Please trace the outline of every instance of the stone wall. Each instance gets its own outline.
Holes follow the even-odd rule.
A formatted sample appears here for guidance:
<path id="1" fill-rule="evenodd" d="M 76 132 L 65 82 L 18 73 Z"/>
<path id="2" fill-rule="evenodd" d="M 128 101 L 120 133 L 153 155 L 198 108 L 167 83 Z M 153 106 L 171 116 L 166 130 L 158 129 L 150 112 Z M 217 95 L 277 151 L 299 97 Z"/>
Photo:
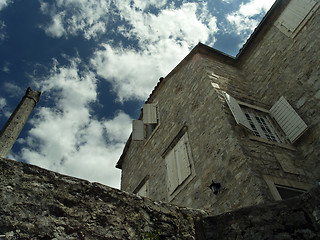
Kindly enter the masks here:
<path id="1" fill-rule="evenodd" d="M 271 106 L 283 95 L 307 124 L 309 128 L 305 134 L 294 144 L 299 156 L 292 160 L 296 165 L 304 168 L 307 176 L 320 181 L 320 166 L 318 163 L 320 156 L 320 106 L 319 102 L 320 98 L 320 67 L 319 63 L 320 55 L 320 7 L 318 9 L 294 38 L 288 37 L 284 34 L 274 25 L 278 13 L 277 10 L 264 26 L 265 30 L 256 35 L 254 40 L 250 45 L 241 55 L 239 59 L 239 67 L 245 78 L 245 82 L 251 83 L 248 87 L 248 92 L 259 101 Z"/>
<path id="2" fill-rule="evenodd" d="M 160 235 L 162 239 L 195 239 L 195 231 L 193 219 L 206 216 L 205 211 L 183 208 L 158 202 L 153 202 L 149 199 L 143 198 L 102 185 L 48 171 L 35 166 L 0 158 L 0 238 L 11 239 L 95 239 L 157 239 L 152 237 Z"/>
<path id="3" fill-rule="evenodd" d="M 320 211 L 319 204 L 320 188 L 318 187 L 300 197 L 278 202 L 241 209 L 223 214 L 218 216 L 206 217 L 200 221 L 197 221 L 197 232 L 200 240 L 204 239 L 211 240 L 232 239 L 243 240 L 254 239 L 277 240 L 310 239 L 320 239 Z"/>
<path id="4" fill-rule="evenodd" d="M 266 239 L 320 239 L 320 189 L 317 188 L 299 197 L 266 205 L 262 205 L 246 208 L 216 216 L 209 216 L 205 211 L 179 207 L 167 203 L 157 202 L 99 184 L 63 175 L 34 166 L 6 159 L 0 158 L 0 239 L 90 239 L 201 239 L 215 239 L 219 240 L 230 239 L 243 239 L 247 240 Z"/>

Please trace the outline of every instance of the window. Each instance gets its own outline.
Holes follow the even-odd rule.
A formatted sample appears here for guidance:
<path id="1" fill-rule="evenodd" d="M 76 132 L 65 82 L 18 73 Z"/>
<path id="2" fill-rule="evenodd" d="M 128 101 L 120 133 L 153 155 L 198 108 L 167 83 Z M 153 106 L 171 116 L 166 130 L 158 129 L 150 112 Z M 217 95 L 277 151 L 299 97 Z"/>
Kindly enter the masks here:
<path id="1" fill-rule="evenodd" d="M 295 37 L 297 34 L 302 28 L 307 21 L 317 9 L 319 6 L 315 0 L 291 0 L 279 17 L 277 21 L 275 22 L 275 26 L 283 33 L 289 37 Z"/>
<path id="2" fill-rule="evenodd" d="M 275 186 L 281 198 L 282 199 L 286 199 L 298 196 L 306 192 L 306 190 L 304 189 L 295 188 L 282 185 L 278 184 L 275 184 Z"/>
<path id="3" fill-rule="evenodd" d="M 188 139 L 187 133 L 183 133 L 185 134 L 179 139 L 175 138 L 173 143 L 177 143 L 173 146 L 169 146 L 170 150 L 167 151 L 165 156 L 164 156 L 167 168 L 167 181 L 169 200 L 171 200 L 181 189 L 183 185 L 187 184 L 191 180 L 194 175 L 193 164 L 190 147 Z"/>
<path id="4" fill-rule="evenodd" d="M 243 106 L 241 106 L 241 108 L 245 114 L 246 117 L 251 127 L 253 135 L 264 138 L 270 141 L 278 142 L 282 142 L 279 137 L 271 122 L 271 119 L 269 119 L 268 113 L 263 112 L 256 110 Z"/>
<path id="5" fill-rule="evenodd" d="M 268 175 L 264 175 L 263 177 L 267 184 L 269 188 L 271 193 L 275 200 L 282 200 L 298 196 L 311 189 L 312 185 L 305 183 L 295 181 L 287 179 L 272 176 Z"/>
<path id="6" fill-rule="evenodd" d="M 272 107 L 269 111 L 238 101 L 231 96 L 225 92 L 222 92 L 230 109 L 237 123 L 238 124 L 243 126 L 252 132 L 252 134 L 258 137 L 264 138 L 270 141 L 279 142 L 283 141 L 281 137 L 282 133 L 277 131 L 277 127 L 275 123 L 277 123 L 279 127 L 283 132 L 284 137 L 292 143 L 296 141 L 308 128 L 304 121 L 300 117 L 286 100 L 284 97 L 281 97 Z"/>
<path id="7" fill-rule="evenodd" d="M 141 140 L 148 139 L 152 134 L 156 128 L 159 124 L 159 121 L 158 108 L 156 104 L 144 104 L 143 107 L 143 119 L 141 120 L 133 120 L 132 127 L 132 139 L 135 140 Z"/>
<path id="8" fill-rule="evenodd" d="M 149 175 L 147 175 L 140 183 L 133 192 L 134 193 L 142 197 L 149 197 Z"/>

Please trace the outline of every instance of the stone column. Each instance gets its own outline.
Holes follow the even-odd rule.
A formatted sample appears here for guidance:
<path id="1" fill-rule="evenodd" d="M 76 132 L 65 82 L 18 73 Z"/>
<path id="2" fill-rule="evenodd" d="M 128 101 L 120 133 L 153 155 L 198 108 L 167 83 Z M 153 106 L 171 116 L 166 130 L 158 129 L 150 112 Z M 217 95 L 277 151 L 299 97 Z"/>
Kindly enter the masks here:
<path id="1" fill-rule="evenodd" d="M 33 91 L 29 86 L 25 95 L 20 102 L 11 116 L 2 129 L 0 133 L 0 157 L 6 158 L 9 153 L 12 147 L 19 135 L 28 118 L 36 104 L 39 102 L 41 93 L 40 91 Z"/>

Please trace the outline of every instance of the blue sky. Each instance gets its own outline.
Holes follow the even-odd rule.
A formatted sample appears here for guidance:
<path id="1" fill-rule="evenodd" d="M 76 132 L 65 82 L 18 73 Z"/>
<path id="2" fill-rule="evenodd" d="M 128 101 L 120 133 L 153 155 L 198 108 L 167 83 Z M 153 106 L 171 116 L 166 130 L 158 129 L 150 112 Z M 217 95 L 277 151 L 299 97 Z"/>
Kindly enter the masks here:
<path id="1" fill-rule="evenodd" d="M 2 127 L 21 99 L 28 86 L 42 91 L 41 100 L 34 110 L 8 157 L 19 161 L 23 161 L 65 174 L 103 183 L 116 188 L 120 187 L 120 170 L 116 169 L 115 165 L 131 132 L 131 121 L 139 116 L 141 107 L 160 77 L 165 77 L 190 51 L 199 41 L 230 55 L 235 56 L 245 41 L 274 2 L 274 0 L 173 0 L 98 0 L 94 1 L 86 0 L 0 0 L 0 123 Z"/>

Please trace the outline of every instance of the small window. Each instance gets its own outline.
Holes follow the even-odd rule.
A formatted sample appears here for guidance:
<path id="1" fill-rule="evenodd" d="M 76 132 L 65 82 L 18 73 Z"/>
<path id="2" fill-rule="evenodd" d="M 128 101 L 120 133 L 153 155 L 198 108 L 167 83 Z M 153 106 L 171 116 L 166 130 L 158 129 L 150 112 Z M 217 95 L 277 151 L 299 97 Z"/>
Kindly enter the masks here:
<path id="1" fill-rule="evenodd" d="M 137 195 L 141 196 L 142 197 L 148 197 L 148 192 L 147 183 L 145 183 L 139 190 L 137 193 Z"/>
<path id="2" fill-rule="evenodd" d="M 263 177 L 267 184 L 269 188 L 271 193 L 275 200 L 282 200 L 298 196 L 306 192 L 312 188 L 313 186 L 309 184 L 295 181 L 288 179 L 281 178 L 268 175 L 263 175 Z"/>
<path id="3" fill-rule="evenodd" d="M 147 175 L 140 183 L 133 192 L 133 193 L 138 195 L 142 197 L 149 197 L 149 175 Z"/>
<path id="4" fill-rule="evenodd" d="M 306 190 L 304 189 L 295 188 L 278 184 L 275 184 L 275 186 L 277 190 L 280 195 L 281 199 L 286 199 L 298 196 L 306 192 Z"/>

